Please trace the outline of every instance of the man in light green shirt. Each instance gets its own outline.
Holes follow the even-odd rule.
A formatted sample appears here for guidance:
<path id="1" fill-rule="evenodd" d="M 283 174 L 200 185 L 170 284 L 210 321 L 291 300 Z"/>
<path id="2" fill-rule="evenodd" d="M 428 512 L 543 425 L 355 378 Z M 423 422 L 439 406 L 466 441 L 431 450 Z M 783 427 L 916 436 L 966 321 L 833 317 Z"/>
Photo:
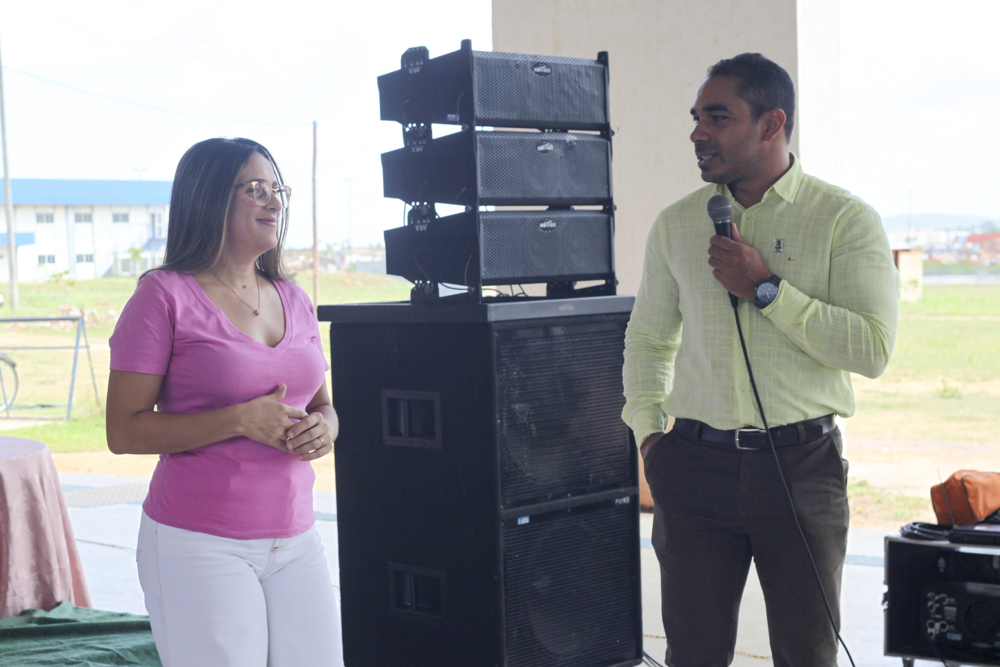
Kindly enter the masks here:
<path id="1" fill-rule="evenodd" d="M 795 105 L 793 83 L 782 68 L 758 54 L 744 54 L 712 66 L 691 110 L 696 126 L 691 136 L 698 166 L 707 185 L 662 210 L 648 237 L 643 277 L 626 335 L 624 378 L 626 401 L 623 417 L 637 437 L 655 504 L 653 543 L 660 561 L 667 664 L 677 667 L 729 664 L 733 658 L 739 602 L 751 559 L 755 562 L 765 597 L 775 666 L 836 665 L 836 637 L 774 461 L 778 457 L 836 623 L 839 627 L 839 588 L 847 535 L 846 463 L 833 415 L 849 417 L 855 409 L 850 372 L 876 378 L 887 366 L 896 331 L 898 278 L 880 218 L 870 206 L 848 192 L 807 175 L 789 148 Z M 717 236 L 705 206 L 714 194 L 733 199 L 733 239 Z M 773 454 L 756 405 L 728 293 L 739 298 L 737 310 L 755 380 L 775 447 Z M 668 415 L 675 417 L 675 427 L 664 435 Z"/>

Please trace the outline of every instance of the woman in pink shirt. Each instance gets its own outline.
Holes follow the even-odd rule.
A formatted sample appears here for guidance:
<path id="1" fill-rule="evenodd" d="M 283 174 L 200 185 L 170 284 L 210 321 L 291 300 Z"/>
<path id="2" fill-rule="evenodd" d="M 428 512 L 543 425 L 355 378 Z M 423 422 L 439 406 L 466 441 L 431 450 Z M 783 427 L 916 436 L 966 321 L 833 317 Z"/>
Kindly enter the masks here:
<path id="1" fill-rule="evenodd" d="M 295 667 L 342 664 L 339 615 L 312 505 L 313 470 L 309 462 L 331 452 L 339 424 L 325 384 L 326 364 L 316 318 L 306 293 L 291 280 L 281 261 L 290 192 L 267 148 L 247 139 L 211 139 L 192 146 L 180 160 L 173 183 L 164 265 L 142 276 L 111 337 L 111 363 L 107 407 L 107 439 L 112 453 L 160 454 L 143 510 L 137 553 L 138 570 L 158 651 L 164 666 Z"/>

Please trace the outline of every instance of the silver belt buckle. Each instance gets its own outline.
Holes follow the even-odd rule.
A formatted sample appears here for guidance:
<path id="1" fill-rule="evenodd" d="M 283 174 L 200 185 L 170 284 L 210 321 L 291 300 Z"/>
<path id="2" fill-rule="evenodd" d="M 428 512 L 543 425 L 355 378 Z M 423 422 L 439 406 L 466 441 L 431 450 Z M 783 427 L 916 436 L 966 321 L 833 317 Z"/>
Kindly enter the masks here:
<path id="1" fill-rule="evenodd" d="M 743 450 L 748 451 L 755 450 L 755 448 L 745 447 L 740 447 L 740 432 L 748 432 L 759 433 L 763 432 L 763 429 L 751 428 L 740 428 L 735 430 L 734 437 L 735 435 L 735 446 L 737 450 Z"/>

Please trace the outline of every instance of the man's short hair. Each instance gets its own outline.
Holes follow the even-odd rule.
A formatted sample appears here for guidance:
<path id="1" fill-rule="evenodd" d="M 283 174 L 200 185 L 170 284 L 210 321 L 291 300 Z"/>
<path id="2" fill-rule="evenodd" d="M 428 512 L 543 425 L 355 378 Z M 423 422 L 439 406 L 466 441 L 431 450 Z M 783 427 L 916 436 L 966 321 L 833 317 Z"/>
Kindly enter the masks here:
<path id="1" fill-rule="evenodd" d="M 786 137 L 790 139 L 794 123 L 795 101 L 795 92 L 791 78 L 782 67 L 758 53 L 744 53 L 731 58 L 721 60 L 708 69 L 708 76 L 730 76 L 741 80 L 736 94 L 749 105 L 753 120 L 757 122 L 764 113 L 776 108 L 782 109 L 786 115 L 785 128 Z"/>

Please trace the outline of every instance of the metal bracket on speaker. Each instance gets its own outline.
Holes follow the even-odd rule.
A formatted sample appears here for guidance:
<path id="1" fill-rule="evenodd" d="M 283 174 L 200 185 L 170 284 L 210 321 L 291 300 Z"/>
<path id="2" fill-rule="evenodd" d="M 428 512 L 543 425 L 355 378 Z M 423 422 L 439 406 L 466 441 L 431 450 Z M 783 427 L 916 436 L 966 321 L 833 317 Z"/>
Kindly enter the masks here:
<path id="1" fill-rule="evenodd" d="M 603 284 L 577 289 L 575 281 L 555 282 L 547 282 L 546 298 L 573 298 L 595 296 L 611 296 L 616 295 L 617 279 L 612 277 L 605 280 Z"/>
<path id="2" fill-rule="evenodd" d="M 411 291 L 411 303 L 436 303 L 439 299 L 438 288 L 438 284 L 434 282 L 422 280 L 416 280 Z"/>
<path id="3" fill-rule="evenodd" d="M 424 228 L 438 217 L 435 207 L 433 203 L 412 203 L 410 209 L 407 213 L 407 226 L 417 226 L 417 229 Z"/>
<path id="4" fill-rule="evenodd" d="M 423 123 L 413 123 L 402 126 L 404 146 L 413 149 L 418 152 L 423 150 L 423 146 L 429 143 L 433 138 L 432 125 Z"/>
<path id="5" fill-rule="evenodd" d="M 466 292 L 462 292 L 441 296 L 438 282 L 434 281 L 420 266 L 419 262 L 415 256 L 414 261 L 417 267 L 426 278 L 414 280 L 414 286 L 411 290 L 411 303 L 471 302 L 478 303 L 482 295 L 481 284 L 469 285 Z M 416 232 L 425 232 L 428 228 L 438 217 L 435 205 L 429 202 L 413 202 L 410 209 L 407 213 L 407 227 L 413 227 Z"/>
<path id="6" fill-rule="evenodd" d="M 416 73 L 420 71 L 421 66 L 429 60 L 429 49 L 425 46 L 413 47 L 406 50 L 402 55 L 400 60 L 401 64 L 401 69 L 408 70 L 412 73 Z"/>
<path id="7" fill-rule="evenodd" d="M 410 302 L 414 304 L 463 303 L 480 303 L 482 294 L 480 288 L 473 286 L 468 286 L 468 291 L 442 296 L 439 291 L 439 283 L 426 280 L 416 280 L 411 291 Z"/>

